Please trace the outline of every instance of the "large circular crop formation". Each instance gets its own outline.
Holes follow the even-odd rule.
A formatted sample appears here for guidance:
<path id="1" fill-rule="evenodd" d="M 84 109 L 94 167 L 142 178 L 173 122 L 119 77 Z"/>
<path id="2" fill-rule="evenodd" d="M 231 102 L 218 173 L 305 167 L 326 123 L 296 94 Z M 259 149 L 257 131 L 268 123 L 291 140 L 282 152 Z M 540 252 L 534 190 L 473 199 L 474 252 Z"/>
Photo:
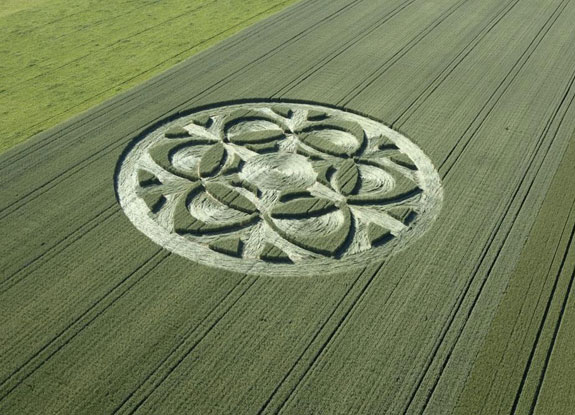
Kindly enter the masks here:
<path id="1" fill-rule="evenodd" d="M 275 102 L 254 102 L 219 106 L 192 112 L 165 123 L 137 139 L 125 153 L 117 169 L 116 184 L 119 201 L 126 215 L 137 228 L 160 246 L 198 263 L 242 273 L 288 276 L 308 275 L 341 272 L 382 260 L 403 248 L 425 232 L 439 213 L 443 196 L 440 178 L 428 157 L 409 139 L 379 122 L 354 113 L 314 104 Z"/>

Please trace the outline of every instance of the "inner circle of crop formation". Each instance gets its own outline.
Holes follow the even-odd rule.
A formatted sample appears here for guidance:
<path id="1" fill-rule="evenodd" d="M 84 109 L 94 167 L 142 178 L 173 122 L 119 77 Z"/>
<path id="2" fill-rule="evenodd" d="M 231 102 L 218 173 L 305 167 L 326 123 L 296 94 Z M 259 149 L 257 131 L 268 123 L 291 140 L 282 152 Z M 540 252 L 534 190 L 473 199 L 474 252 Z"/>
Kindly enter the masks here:
<path id="1" fill-rule="evenodd" d="M 226 105 L 192 112 L 166 123 L 137 139 L 125 153 L 120 162 L 116 179 L 117 194 L 123 211 L 137 228 L 160 246 L 198 263 L 242 273 L 288 276 L 299 276 L 347 271 L 384 259 L 404 248 L 429 228 L 441 209 L 443 193 L 440 178 L 428 157 L 409 139 L 379 122 L 351 112 L 313 104 L 277 102 L 256 102 Z"/>

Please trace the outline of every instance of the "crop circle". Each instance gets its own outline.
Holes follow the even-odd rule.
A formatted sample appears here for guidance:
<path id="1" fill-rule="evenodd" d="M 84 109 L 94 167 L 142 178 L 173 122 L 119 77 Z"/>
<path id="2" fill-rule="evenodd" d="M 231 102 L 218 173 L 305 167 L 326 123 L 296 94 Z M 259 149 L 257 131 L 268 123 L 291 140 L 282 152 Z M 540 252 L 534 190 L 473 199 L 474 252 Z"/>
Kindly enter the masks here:
<path id="1" fill-rule="evenodd" d="M 384 259 L 402 249 L 429 229 L 441 209 L 443 194 L 440 178 L 428 157 L 408 138 L 377 121 L 355 113 L 317 104 L 278 102 L 249 102 L 238 104 L 227 104 L 189 112 L 141 135 L 126 150 L 118 165 L 116 177 L 116 189 L 120 205 L 133 225 L 159 245 L 181 256 L 202 264 L 243 273 L 282 276 L 300 276 L 347 271 Z"/>

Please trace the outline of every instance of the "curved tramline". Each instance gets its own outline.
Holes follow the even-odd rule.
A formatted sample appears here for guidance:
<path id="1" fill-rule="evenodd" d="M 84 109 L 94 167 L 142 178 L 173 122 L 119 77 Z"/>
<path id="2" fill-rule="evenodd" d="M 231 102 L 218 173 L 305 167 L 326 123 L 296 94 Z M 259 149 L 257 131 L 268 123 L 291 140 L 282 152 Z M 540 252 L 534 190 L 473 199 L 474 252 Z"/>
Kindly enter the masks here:
<path id="1" fill-rule="evenodd" d="M 430 161 L 417 146 L 404 136 L 379 122 L 351 112 L 315 104 L 279 102 L 246 102 L 190 111 L 137 138 L 121 159 L 117 170 L 116 187 L 119 201 L 125 213 L 134 225 L 156 243 L 177 254 L 203 264 L 246 273 L 291 276 L 323 272 L 337 272 L 382 259 L 403 248 L 427 230 L 439 212 L 442 202 L 442 188 L 438 174 Z"/>

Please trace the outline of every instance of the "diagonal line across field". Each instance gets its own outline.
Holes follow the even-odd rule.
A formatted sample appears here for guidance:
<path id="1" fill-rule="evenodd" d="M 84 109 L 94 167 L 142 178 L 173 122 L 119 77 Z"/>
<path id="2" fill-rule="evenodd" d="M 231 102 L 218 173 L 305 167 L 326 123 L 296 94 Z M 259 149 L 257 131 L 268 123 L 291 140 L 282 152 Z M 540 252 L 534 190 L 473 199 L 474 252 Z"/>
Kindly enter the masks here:
<path id="1" fill-rule="evenodd" d="M 392 14 L 387 16 L 383 21 L 377 22 L 377 24 L 372 28 L 370 28 L 368 32 L 361 35 L 360 38 L 356 38 L 354 41 L 354 43 L 360 40 L 366 35 L 370 33 L 376 28 L 377 28 L 382 24 L 386 22 L 389 17 L 394 15 L 396 12 L 397 11 L 393 11 Z M 342 52 L 338 51 L 335 56 L 339 55 Z M 405 5 L 402 5 L 401 8 L 405 7 Z M 347 49 L 350 46 L 346 46 Z"/>
<path id="2" fill-rule="evenodd" d="M 39 188 L 32 190 L 16 202 L 0 208 L 0 220 L 17 210 L 22 204 L 34 199 L 57 183 L 63 178 L 65 178 L 120 147 L 124 143 L 120 143 L 115 145 L 111 145 L 80 161 L 67 170 L 61 172 L 52 179 L 44 184 Z M 211 87 L 201 92 L 189 101 L 195 100 L 207 93 L 220 88 L 224 86 L 238 75 L 242 73 L 260 61 L 278 52 L 283 48 L 308 34 L 320 26 L 315 24 L 312 28 L 308 28 L 289 39 L 271 51 L 263 55 L 230 75 L 226 78 L 218 82 Z M 347 5 L 325 18 L 321 23 L 328 22 L 340 13 L 351 6 Z M 162 114 L 157 118 L 153 120 L 151 124 L 156 121 L 165 117 L 169 114 L 174 113 L 179 108 L 187 104 L 185 103 Z M 84 135 L 91 133 L 92 130 L 81 133 Z M 130 134 L 136 134 L 136 130 Z M 10 165 L 10 160 L 8 166 Z"/>
<path id="3" fill-rule="evenodd" d="M 115 99 L 103 104 L 82 118 L 82 122 L 73 124 L 65 128 L 63 132 L 72 133 L 82 127 L 88 121 L 93 121 L 101 116 L 105 116 L 116 107 L 123 106 L 127 104 L 134 99 L 138 99 L 141 94 L 140 88 L 136 88 L 135 90 L 126 92 L 120 99 Z M 297 18 L 307 10 L 303 7 L 298 7 L 287 13 L 282 13 L 269 19 L 258 25 L 253 29 L 246 32 L 245 37 L 257 36 L 260 31 L 264 30 L 289 18 Z M 53 133 L 46 133 L 46 138 L 20 150 L 8 155 L 7 160 L 8 165 L 1 168 L 8 167 L 11 163 L 19 160 L 21 156 L 27 155 L 29 151 L 34 151 L 50 143 L 54 139 L 61 139 L 65 137 L 60 131 Z M 169 71 L 156 78 L 149 81 L 149 87 L 161 87 L 164 83 L 168 82 L 178 74 L 173 71 Z M 240 41 L 246 41 L 243 37 L 229 40 L 215 47 L 217 49 L 230 50 Z M 336 16 L 352 6 L 359 1 L 364 0 L 356 0 L 350 4 L 346 4 L 332 15 L 328 17 Z M 304 34 L 304 32 L 310 32 L 317 28 L 317 24 L 299 33 L 296 37 Z M 268 52 L 268 54 L 284 46 L 284 43 Z M 198 59 L 210 54 L 208 51 L 203 54 L 199 54 Z M 189 65 L 189 63 L 183 62 L 182 67 Z M 305 4 L 311 4 L 314 2 L 309 1 Z M 288 42 L 294 40 L 292 37 Z M 248 66 L 252 65 L 251 61 Z M 233 72 L 230 76 L 234 76 Z M 158 119 L 162 119 L 161 115 Z"/>
<path id="4" fill-rule="evenodd" d="M 575 79 L 575 73 L 570 82 L 564 97 L 559 103 L 553 117 L 549 121 L 545 130 L 540 139 L 537 149 L 533 153 L 528 169 L 524 174 L 524 178 L 532 176 L 533 178 L 527 185 L 527 189 L 522 198 L 518 198 L 519 191 L 525 184 L 523 179 L 517 187 L 513 197 L 510 201 L 504 215 L 500 218 L 499 225 L 493 233 L 493 237 L 485 247 L 484 254 L 476 269 L 470 279 L 465 291 L 463 292 L 450 320 L 440 338 L 434 353 L 429 360 L 429 365 L 437 359 L 436 354 L 448 330 L 450 330 L 453 319 L 458 312 L 463 300 L 467 295 L 467 290 L 473 281 L 477 276 L 480 267 L 484 266 L 483 262 L 487 257 L 488 250 L 492 250 L 496 253 L 493 258 L 476 294 L 473 302 L 467 313 L 467 321 L 473 310 L 489 277 L 490 277 L 504 245 L 508 242 L 509 235 L 533 186 L 537 174 L 544 164 L 545 158 L 549 151 L 556 137 L 558 131 L 563 121 L 568 108 L 572 104 L 575 93 L 571 88 Z M 506 217 L 513 217 L 513 221 L 509 227 L 504 233 L 503 240 L 498 244 L 493 243 L 497 234 L 503 230 L 500 227 Z M 441 366 L 443 369 L 447 365 L 458 340 L 465 327 L 465 321 L 459 330 L 455 341 Z M 565 107 L 562 118 L 559 122 L 554 123 L 555 119 L 561 109 L 568 94 L 571 95 L 571 99 Z M 442 371 L 440 371 L 431 389 L 427 394 L 427 402 L 431 397 L 434 390 L 442 375 Z M 424 378 L 427 374 L 427 369 L 418 382 L 418 386 L 414 391 L 409 403 L 411 404 Z M 511 214 L 511 208 L 516 199 L 522 201 L 514 214 Z M 541 150 L 547 136 L 551 137 L 547 145 L 545 150 Z M 549 129 L 555 124 L 553 133 L 549 133 Z M 542 155 L 543 157 L 536 162 L 536 157 Z M 533 170 L 536 172 L 532 174 L 528 170 Z"/>
<path id="5" fill-rule="evenodd" d="M 103 297 L 93 304 L 88 310 L 75 320 L 53 339 L 43 347 L 21 366 L 6 378 L 3 379 L 0 384 L 0 401 L 6 397 L 9 393 L 21 384 L 36 370 L 52 356 L 64 347 L 86 328 L 90 323 L 109 308 L 112 304 L 120 299 L 131 288 L 158 266 L 169 254 L 164 253 L 160 250 L 153 256 L 124 278 Z"/>

